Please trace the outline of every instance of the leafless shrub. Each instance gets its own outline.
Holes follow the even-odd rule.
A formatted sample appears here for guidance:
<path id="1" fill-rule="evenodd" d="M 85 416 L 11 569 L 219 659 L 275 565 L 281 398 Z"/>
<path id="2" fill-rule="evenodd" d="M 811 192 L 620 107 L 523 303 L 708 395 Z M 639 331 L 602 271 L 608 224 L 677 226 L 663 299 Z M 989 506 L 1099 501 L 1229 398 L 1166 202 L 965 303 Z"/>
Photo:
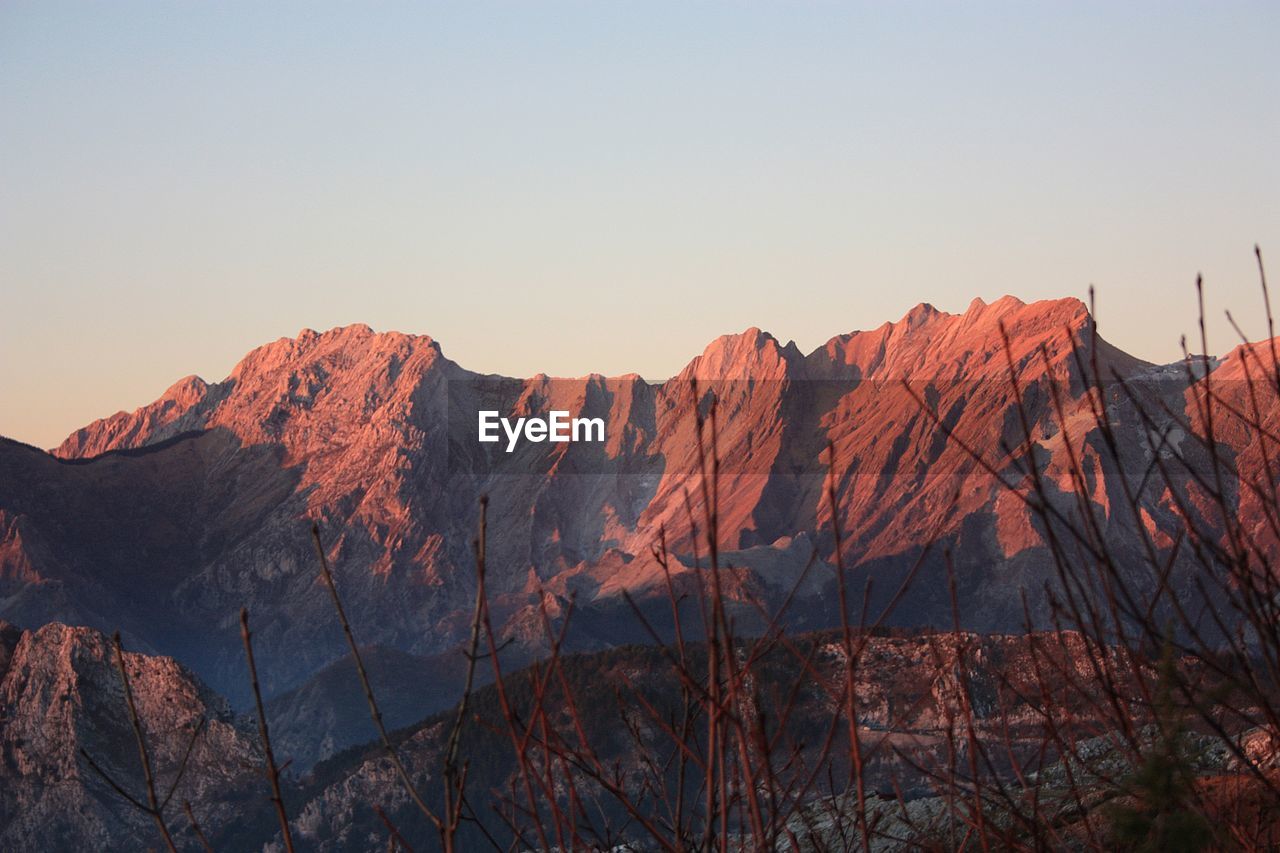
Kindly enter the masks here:
<path id="1" fill-rule="evenodd" d="M 1083 387 L 1079 402 L 1066 399 L 1067 377 L 1055 376 L 1044 348 L 1039 355 L 1047 377 L 1042 382 L 1062 437 L 1072 490 L 1058 495 L 1036 462 L 1036 426 L 1022 396 L 1021 366 L 1014 363 L 1006 335 L 1010 384 L 1018 409 L 1023 443 L 1003 450 L 1016 462 L 1011 477 L 980 448 L 965 446 L 965 451 L 1036 515 L 1058 577 L 1050 596 L 1058 637 L 1068 628 L 1084 638 L 1087 684 L 1060 671 L 1045 671 L 1045 677 L 1063 679 L 1075 696 L 1091 700 L 1118 761 L 1109 774 L 1101 771 L 1048 705 L 1044 732 L 1054 742 L 1075 808 L 1063 839 L 1095 849 L 1272 848 L 1280 842 L 1280 797 L 1273 751 L 1250 755 L 1244 744 L 1251 733 L 1280 731 L 1280 581 L 1275 559 L 1280 538 L 1280 446 L 1273 422 L 1280 407 L 1280 367 L 1261 252 L 1256 253 L 1270 340 L 1238 349 L 1238 378 L 1220 381 L 1208 356 L 1184 355 L 1184 408 L 1145 392 L 1140 382 L 1100 367 L 1095 329 L 1087 352 L 1073 343 L 1073 367 Z M 1109 463 L 1124 497 L 1107 512 L 1091 497 L 1088 453 Z M 1153 453 L 1148 461 L 1136 460 L 1119 435 L 1116 410 L 1122 407 L 1141 424 Z M 1182 526 L 1167 542 L 1149 522 L 1154 495 Z M 1195 739 L 1201 750 L 1216 749 L 1230 758 L 1213 771 L 1197 770 L 1187 742 Z M 1003 804 L 1010 818 L 1033 829 L 1042 824 L 1043 810 L 1027 815 L 1007 798 Z M 1077 434 L 1068 406 L 1083 403 L 1095 440 Z M 1122 553 L 1108 527 L 1119 521 L 1138 547 Z M 918 402 L 939 428 L 960 441 L 936 411 L 917 395 Z M 1201 351 L 1207 352 L 1202 284 L 1199 280 Z M 977 821 L 986 797 L 973 793 L 971 813 Z M 1180 447 L 1168 439 L 1175 429 L 1185 437 Z M 1243 796 L 1254 804 L 1247 810 L 1237 808 Z"/>

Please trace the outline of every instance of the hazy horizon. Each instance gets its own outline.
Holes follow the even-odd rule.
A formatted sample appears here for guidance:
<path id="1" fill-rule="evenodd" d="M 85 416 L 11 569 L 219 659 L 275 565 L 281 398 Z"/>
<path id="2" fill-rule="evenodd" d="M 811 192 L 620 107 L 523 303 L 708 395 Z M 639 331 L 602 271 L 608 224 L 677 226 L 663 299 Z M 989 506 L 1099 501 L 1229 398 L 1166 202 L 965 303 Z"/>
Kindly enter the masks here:
<path id="1" fill-rule="evenodd" d="M 535 5 L 480 3 L 418 6 L 11 3 L 0 7 L 0 385 L 0 434 L 46 448 L 89 421 L 148 403 L 185 374 L 220 381 L 250 348 L 300 331 L 355 323 L 436 337 L 449 357 L 472 370 L 512 375 L 673 374 L 716 336 L 756 326 L 810 351 L 832 336 L 898 319 L 921 301 L 958 314 L 974 299 L 1082 297 L 1096 285 L 1101 332 L 1112 344 L 1151 362 L 1177 359 L 1181 333 L 1196 341 L 1195 274 L 1205 274 L 1212 352 L 1224 353 L 1237 341 L 1221 311 L 1229 307 L 1251 338 L 1265 333 L 1252 248 L 1257 242 L 1280 270 L 1279 70 L 1272 58 L 1280 11 L 1274 4 L 925 5 L 548 3 Z"/>

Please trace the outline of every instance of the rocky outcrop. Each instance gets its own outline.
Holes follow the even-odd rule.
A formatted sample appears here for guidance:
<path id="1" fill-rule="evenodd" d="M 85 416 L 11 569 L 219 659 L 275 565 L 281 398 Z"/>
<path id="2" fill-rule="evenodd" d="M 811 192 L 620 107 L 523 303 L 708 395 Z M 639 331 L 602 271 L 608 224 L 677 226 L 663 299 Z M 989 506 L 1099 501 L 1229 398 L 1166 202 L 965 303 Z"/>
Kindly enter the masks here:
<path id="1" fill-rule="evenodd" d="M 82 750 L 135 798 L 146 801 L 141 766 L 112 646 L 104 634 L 52 622 L 34 631 L 18 632 L 10 626 L 0 626 L 0 836 L 0 848 L 10 850 L 136 850 L 156 847 L 161 842 L 152 820 L 131 807 L 89 765 Z M 187 800 L 205 831 L 214 838 L 248 813 L 234 801 L 262 789 L 257 744 L 236 723 L 229 706 L 174 660 L 126 652 L 125 661 L 161 797 L 173 794 L 166 811 L 171 829 L 185 850 L 196 844 L 180 805 Z"/>

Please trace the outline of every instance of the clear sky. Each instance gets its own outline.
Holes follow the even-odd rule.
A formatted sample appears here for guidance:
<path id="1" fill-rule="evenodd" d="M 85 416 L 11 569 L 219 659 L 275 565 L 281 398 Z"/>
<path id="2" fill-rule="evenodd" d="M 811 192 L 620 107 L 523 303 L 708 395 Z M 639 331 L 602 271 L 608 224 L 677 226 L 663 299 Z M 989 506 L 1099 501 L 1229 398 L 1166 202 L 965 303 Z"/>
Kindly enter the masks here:
<path id="1" fill-rule="evenodd" d="M 1187 3 L 465 2 L 444 5 L 372 3 L 28 3 L 0 2 L 0 434 L 48 447 L 88 420 L 148 402 L 187 373 L 220 380 L 249 348 L 284 335 L 354 322 L 431 335 L 464 367 L 516 375 L 638 372 L 655 379 L 672 374 L 716 335 L 758 325 L 809 350 L 833 335 L 896 319 L 922 300 L 958 312 L 974 298 L 1082 296 L 1096 284 L 1102 333 L 1122 348 L 1153 361 L 1176 358 L 1179 335 L 1194 329 L 1194 275 L 1206 274 L 1217 351 L 1232 343 L 1220 310 L 1231 306 L 1252 336 L 1263 334 L 1251 246 L 1260 242 L 1280 280 L 1280 3 Z"/>

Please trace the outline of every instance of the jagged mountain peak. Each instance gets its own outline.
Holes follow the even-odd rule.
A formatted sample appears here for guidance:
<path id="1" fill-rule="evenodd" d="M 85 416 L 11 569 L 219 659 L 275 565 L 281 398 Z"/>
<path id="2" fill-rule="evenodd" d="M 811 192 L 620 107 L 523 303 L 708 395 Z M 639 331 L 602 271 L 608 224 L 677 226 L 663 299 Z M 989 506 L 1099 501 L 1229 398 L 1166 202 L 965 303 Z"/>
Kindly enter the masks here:
<path id="1" fill-rule="evenodd" d="M 320 365 L 329 368 L 349 369 L 367 362 L 395 358 L 402 360 L 418 353 L 431 353 L 433 358 L 442 355 L 439 344 L 428 335 L 411 335 L 396 331 L 376 332 L 365 323 L 331 328 L 323 333 L 304 328 L 295 338 L 284 337 L 251 350 L 232 370 L 229 379 L 240 380 L 255 374 Z"/>
<path id="2" fill-rule="evenodd" d="M 930 320 L 943 314 L 930 303 L 923 302 L 912 308 L 898 323 L 904 324 L 911 328 L 915 328 L 925 324 Z"/>
<path id="3" fill-rule="evenodd" d="M 800 361 L 803 357 L 792 341 L 783 345 L 770 333 L 753 326 L 740 333 L 722 335 L 707 345 L 702 354 L 694 358 L 679 375 L 678 379 L 720 380 L 753 379 L 782 379 L 789 375 L 792 364 Z"/>
<path id="4" fill-rule="evenodd" d="M 806 358 L 812 375 L 830 378 L 840 376 L 888 379 L 919 378 L 946 378 L 963 374 L 972 378 L 1007 369 L 1002 355 L 1006 335 L 1017 360 L 1044 345 L 1057 357 L 1070 351 L 1072 341 L 1087 346 L 1091 319 L 1087 308 L 1079 299 L 1069 298 L 1026 303 L 1009 295 L 990 303 L 976 297 L 962 314 L 943 312 L 927 302 L 916 306 L 896 322 L 888 322 L 877 328 L 836 336 Z"/>
<path id="5" fill-rule="evenodd" d="M 180 379 L 168 388 L 160 398 L 172 400 L 180 404 L 190 405 L 198 401 L 207 392 L 209 385 L 202 377 L 193 374 Z"/>
<path id="6" fill-rule="evenodd" d="M 426 374 L 436 365 L 454 366 L 443 355 L 438 343 L 431 336 L 375 331 L 366 324 L 352 324 L 319 332 L 305 328 L 294 338 L 284 337 L 253 349 L 239 361 L 225 380 L 212 385 L 193 375 L 174 384 L 156 401 L 131 412 L 120 412 L 79 429 L 51 452 L 63 458 L 87 458 L 113 450 L 152 444 L 189 431 L 226 427 L 247 444 L 280 440 L 295 445 L 288 424 L 316 416 L 347 427 L 376 420 L 401 421 L 407 418 L 413 395 Z M 318 438 L 309 430 L 304 430 L 308 443 Z"/>

